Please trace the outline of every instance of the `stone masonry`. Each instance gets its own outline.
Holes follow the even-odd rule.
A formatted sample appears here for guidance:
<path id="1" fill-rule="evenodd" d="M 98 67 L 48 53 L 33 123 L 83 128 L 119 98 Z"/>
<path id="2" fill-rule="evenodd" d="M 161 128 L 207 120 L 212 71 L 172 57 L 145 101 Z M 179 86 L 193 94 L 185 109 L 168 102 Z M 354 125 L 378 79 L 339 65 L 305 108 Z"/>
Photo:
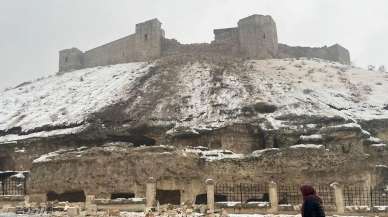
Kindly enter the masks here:
<path id="1" fill-rule="evenodd" d="M 350 64 L 350 58 L 349 51 L 343 47 L 337 44 L 329 47 L 316 48 L 302 47 L 293 47 L 278 43 L 276 24 L 271 16 L 253 15 L 242 19 L 238 23 L 238 28 L 214 29 L 215 40 L 210 44 L 181 44 L 177 41 L 173 39 L 166 39 L 164 35 L 164 31 L 161 27 L 161 22 L 157 19 L 153 19 L 142 23 L 136 24 L 136 32 L 133 34 L 90 50 L 83 52 L 76 48 L 67 49 L 59 51 L 59 73 L 90 67 L 109 65 L 123 63 L 142 61 L 146 61 L 169 55 L 178 55 L 188 53 L 193 54 L 210 53 L 220 55 L 225 55 L 258 59 L 287 58 L 297 58 L 301 57 L 318 58 L 339 62 L 345 64 Z"/>

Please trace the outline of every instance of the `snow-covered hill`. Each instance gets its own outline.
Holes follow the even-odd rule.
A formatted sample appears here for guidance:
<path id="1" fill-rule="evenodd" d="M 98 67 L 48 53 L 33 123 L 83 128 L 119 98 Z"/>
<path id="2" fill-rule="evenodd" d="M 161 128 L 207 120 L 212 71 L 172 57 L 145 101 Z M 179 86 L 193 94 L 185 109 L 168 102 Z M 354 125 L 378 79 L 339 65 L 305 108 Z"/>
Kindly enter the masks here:
<path id="1" fill-rule="evenodd" d="M 317 59 L 274 59 L 229 63 L 224 65 L 203 61 L 161 67 L 157 64 L 133 63 L 86 69 L 40 79 L 0 93 L 0 142 L 7 142 L 22 139 L 80 132 L 89 126 L 91 121 L 96 126 L 96 121 L 89 118 L 100 118 L 101 129 L 117 124 L 121 127 L 128 128 L 141 125 L 164 127 L 167 135 L 179 135 L 183 133 L 196 134 L 205 131 L 210 131 L 234 124 L 256 122 L 264 128 L 277 129 L 286 126 L 290 122 L 283 117 L 299 117 L 312 116 L 329 118 L 334 117 L 342 118 L 347 122 L 357 123 L 361 120 L 388 119 L 388 74 L 368 71 L 349 66 Z"/>

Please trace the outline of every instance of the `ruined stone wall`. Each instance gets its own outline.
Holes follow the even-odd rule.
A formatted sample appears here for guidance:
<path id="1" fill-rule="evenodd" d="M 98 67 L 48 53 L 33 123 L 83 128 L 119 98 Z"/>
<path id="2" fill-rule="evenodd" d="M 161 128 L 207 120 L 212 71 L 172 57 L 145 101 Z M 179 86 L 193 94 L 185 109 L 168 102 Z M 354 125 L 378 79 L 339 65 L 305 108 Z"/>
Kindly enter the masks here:
<path id="1" fill-rule="evenodd" d="M 350 55 L 348 50 L 337 44 L 329 47 L 314 48 L 310 47 L 294 47 L 283 44 L 279 44 L 279 48 L 278 55 L 279 58 L 301 58 L 299 57 L 317 58 L 324 59 L 339 62 L 345 64 L 350 64 Z"/>
<path id="2" fill-rule="evenodd" d="M 11 143 L 7 144 L 0 144 L 0 171 L 5 171 L 9 170 L 16 171 L 26 171 L 31 169 L 33 160 L 38 158 L 44 154 L 62 149 L 76 148 L 86 144 L 72 140 L 67 139 L 58 137 L 59 138 L 46 139 L 41 139 L 34 141 L 26 141 L 18 142 L 18 144 Z"/>
<path id="3" fill-rule="evenodd" d="M 122 63 L 142 61 L 146 61 L 150 59 L 157 58 L 161 55 L 162 38 L 164 38 L 164 32 L 161 28 L 161 24 L 156 18 L 136 25 L 136 33 L 98 47 L 87 51 L 83 53 L 79 50 L 75 48 L 60 51 L 59 64 L 59 72 L 69 71 L 89 67 L 109 65 Z"/>
<path id="4" fill-rule="evenodd" d="M 239 37 L 238 28 L 228 28 L 224 29 L 216 29 L 212 32 L 214 32 L 214 43 L 239 43 Z"/>
<path id="5" fill-rule="evenodd" d="M 135 35 L 131 35 L 126 37 L 112 42 L 85 52 L 84 57 L 84 67 L 90 67 L 102 65 L 108 65 L 128 62 L 131 60 L 135 61 L 139 59 L 135 49 L 134 48 L 136 43 L 135 39 Z"/>

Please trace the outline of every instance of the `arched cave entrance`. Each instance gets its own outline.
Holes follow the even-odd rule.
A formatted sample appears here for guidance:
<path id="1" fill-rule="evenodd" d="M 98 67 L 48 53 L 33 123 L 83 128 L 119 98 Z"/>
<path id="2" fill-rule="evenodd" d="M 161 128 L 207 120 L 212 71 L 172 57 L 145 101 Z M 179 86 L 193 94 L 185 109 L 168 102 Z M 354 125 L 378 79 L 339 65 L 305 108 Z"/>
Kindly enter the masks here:
<path id="1" fill-rule="evenodd" d="M 161 205 L 165 204 L 180 205 L 181 197 L 181 195 L 180 190 L 157 190 L 156 195 L 156 199 Z"/>
<path id="2" fill-rule="evenodd" d="M 85 202 L 86 199 L 84 191 L 76 191 L 66 192 L 59 194 L 53 191 L 51 191 L 47 193 L 47 201 L 53 201 L 66 202 L 64 201 L 73 202 Z"/>
<path id="3" fill-rule="evenodd" d="M 126 193 L 121 192 L 119 193 L 112 193 L 111 195 L 111 199 L 125 198 L 129 199 L 127 198 L 134 198 L 135 196 L 135 194 L 131 192 L 124 192 Z"/>

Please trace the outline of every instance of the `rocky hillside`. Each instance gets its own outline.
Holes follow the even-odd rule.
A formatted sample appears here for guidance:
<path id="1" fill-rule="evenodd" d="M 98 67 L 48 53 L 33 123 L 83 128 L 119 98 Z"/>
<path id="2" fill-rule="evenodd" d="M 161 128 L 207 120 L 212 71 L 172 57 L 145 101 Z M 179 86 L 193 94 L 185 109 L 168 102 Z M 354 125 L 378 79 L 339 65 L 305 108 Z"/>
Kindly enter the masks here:
<path id="1" fill-rule="evenodd" d="M 293 145 L 322 144 L 327 148 L 336 149 L 346 152 L 363 152 L 365 148 L 385 149 L 385 142 L 388 142 L 388 74 L 369 71 L 318 59 L 297 59 L 247 60 L 203 58 L 171 57 L 152 63 L 132 63 L 85 69 L 28 82 L 0 93 L 0 142 L 4 144 L 16 143 L 23 144 L 32 140 L 36 141 L 42 138 L 56 140 L 70 135 L 78 141 L 98 143 L 115 142 L 129 142 L 140 145 L 206 146 L 210 148 L 231 150 L 238 153 L 250 153 L 257 149 L 289 147 Z"/>

